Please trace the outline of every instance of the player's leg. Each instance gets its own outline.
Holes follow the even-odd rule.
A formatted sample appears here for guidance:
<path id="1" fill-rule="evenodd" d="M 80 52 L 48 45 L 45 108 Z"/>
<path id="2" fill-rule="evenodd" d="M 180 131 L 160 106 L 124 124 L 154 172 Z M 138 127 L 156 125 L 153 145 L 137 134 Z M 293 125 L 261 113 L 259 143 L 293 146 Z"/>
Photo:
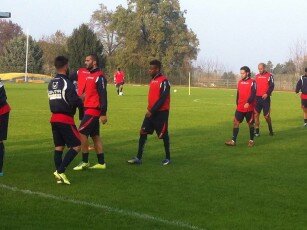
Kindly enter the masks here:
<path id="1" fill-rule="evenodd" d="M 260 136 L 260 114 L 263 108 L 263 99 L 261 97 L 257 97 L 256 99 L 256 103 L 254 113 L 254 118 L 255 122 L 254 125 L 255 131 L 255 135 L 256 137 Z"/>
<path id="2" fill-rule="evenodd" d="M 268 125 L 268 129 L 269 129 L 270 136 L 273 136 L 274 134 L 272 124 L 272 120 L 270 114 L 270 107 L 271 101 L 269 96 L 265 101 L 264 99 L 263 111 L 264 117 Z"/>
<path id="3" fill-rule="evenodd" d="M 154 130 L 151 118 L 147 118 L 145 117 L 141 127 L 139 139 L 138 146 L 138 152 L 136 157 L 134 157 L 130 160 L 128 160 L 128 163 L 133 164 L 141 164 L 145 146 L 147 140 L 147 136 L 148 134 L 152 134 Z"/>
<path id="4" fill-rule="evenodd" d="M 302 103 L 303 116 L 304 120 L 304 127 L 307 127 L 307 100 L 306 99 L 302 99 L 301 103 Z"/>
<path id="5" fill-rule="evenodd" d="M 162 162 L 162 165 L 169 165 L 167 164 L 171 163 L 170 156 L 170 143 L 168 129 L 168 125 L 169 111 L 161 111 L 163 112 L 158 112 L 158 113 L 153 119 L 154 129 L 155 129 L 159 139 L 162 139 L 164 144 L 165 154 L 165 158 Z"/>
<path id="6" fill-rule="evenodd" d="M 120 86 L 120 95 L 123 95 L 123 82 Z"/>
<path id="7" fill-rule="evenodd" d="M 253 147 L 254 145 L 254 138 L 255 134 L 254 125 L 254 112 L 249 112 L 245 114 L 245 117 L 249 127 L 250 137 L 249 141 L 248 142 L 248 147 Z"/>
<path id="8" fill-rule="evenodd" d="M 97 155 L 98 164 L 95 165 L 89 168 L 93 169 L 104 169 L 106 168 L 105 159 L 105 155 L 103 149 L 103 144 L 101 139 L 99 135 L 98 136 L 97 134 L 92 136 L 92 139 L 94 143 L 94 147 Z M 99 123 L 98 124 L 99 126 Z"/>
<path id="9" fill-rule="evenodd" d="M 119 84 L 116 84 L 116 89 L 118 96 L 120 92 L 119 86 L 120 88 Z"/>
<path id="10" fill-rule="evenodd" d="M 224 143 L 228 146 L 234 146 L 236 145 L 237 137 L 238 136 L 240 123 L 242 123 L 242 122 L 244 118 L 244 113 L 237 111 L 235 113 L 235 117 L 233 123 L 233 132 L 232 139 Z"/>
<path id="11" fill-rule="evenodd" d="M 82 161 L 75 167 L 73 169 L 77 171 L 89 168 L 90 165 L 89 160 L 89 144 L 88 137 L 92 131 L 93 126 L 93 122 L 95 118 L 95 117 L 88 115 L 84 115 L 84 116 L 81 122 L 79 129 L 81 144 L 82 157 Z"/>
<path id="12" fill-rule="evenodd" d="M 5 113 L 7 114 L 0 115 L 0 176 L 3 176 L 3 169 L 4 159 L 5 151 L 4 140 L 8 139 L 7 138 L 8 126 L 9 117 L 9 113 Z"/>

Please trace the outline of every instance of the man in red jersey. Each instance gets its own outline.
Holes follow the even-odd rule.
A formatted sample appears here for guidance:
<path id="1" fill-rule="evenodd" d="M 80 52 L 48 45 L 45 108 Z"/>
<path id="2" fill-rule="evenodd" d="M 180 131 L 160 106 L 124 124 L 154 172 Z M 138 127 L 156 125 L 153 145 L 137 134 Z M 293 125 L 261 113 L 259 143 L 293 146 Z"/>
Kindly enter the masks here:
<path id="1" fill-rule="evenodd" d="M 125 75 L 123 71 L 119 68 L 117 69 L 119 70 L 115 73 L 114 77 L 114 81 L 117 91 L 117 93 L 119 96 L 123 96 L 123 84 L 124 86 Z"/>
<path id="2" fill-rule="evenodd" d="M 266 66 L 263 62 L 258 65 L 259 74 L 255 75 L 255 79 L 257 87 L 256 94 L 255 117 L 255 136 L 260 136 L 259 128 L 260 124 L 260 122 L 259 117 L 262 110 L 263 110 L 263 114 L 266 121 L 268 125 L 270 137 L 271 136 L 275 135 L 274 134 L 272 126 L 272 122 L 270 114 L 271 100 L 271 95 L 274 89 L 274 79 L 272 74 L 266 71 Z"/>
<path id="3" fill-rule="evenodd" d="M 167 165 L 171 163 L 170 156 L 170 147 L 168 129 L 168 123 L 170 104 L 170 85 L 168 80 L 161 72 L 162 67 L 161 62 L 157 60 L 150 61 L 150 66 L 149 73 L 152 78 L 149 87 L 147 112 L 144 119 L 140 132 L 138 152 L 137 156 L 128 161 L 128 163 L 133 164 L 142 164 L 142 157 L 144 149 L 148 134 L 153 134 L 154 130 L 157 134 L 159 139 L 163 139 L 165 151 L 165 158 L 162 162 L 162 165 Z"/>
<path id="4" fill-rule="evenodd" d="M 248 142 L 248 147 L 254 147 L 254 105 L 256 93 L 256 85 L 255 81 L 251 77 L 251 72 L 248 66 L 244 66 L 240 69 L 241 79 L 238 83 L 237 92 L 237 97 L 236 101 L 237 107 L 235 114 L 233 129 L 233 135 L 232 139 L 224 143 L 228 146 L 236 146 L 237 137 L 239 132 L 239 127 L 240 123 L 242 123 L 245 117 L 248 124 L 250 132 L 250 139 Z"/>
<path id="5" fill-rule="evenodd" d="M 99 64 L 99 60 L 97 55 L 93 54 L 86 57 L 85 61 L 85 65 L 89 73 L 87 74 L 86 79 L 82 88 L 78 88 L 79 95 L 83 95 L 84 99 L 84 115 L 79 128 L 80 136 L 81 134 L 82 162 L 78 166 L 74 167 L 74 170 L 81 170 L 89 168 L 92 169 L 105 169 L 106 167 L 104 157 L 103 146 L 102 142 L 100 138 L 100 126 L 99 121 L 104 125 L 107 121 L 107 81 L 102 71 L 98 68 Z M 90 135 L 94 143 L 94 147 L 97 155 L 98 163 L 91 167 L 88 159 L 89 153 L 89 145 L 88 138 Z"/>
<path id="6" fill-rule="evenodd" d="M 300 91 L 301 93 L 301 103 L 303 111 L 304 123 L 304 127 L 307 127 L 307 68 L 305 68 L 305 75 L 301 76 L 298 82 L 297 81 L 296 90 L 297 95 Z"/>
<path id="7" fill-rule="evenodd" d="M 2 82 L 0 78 L 0 176 L 3 176 L 3 164 L 5 151 L 4 142 L 7 138 L 8 127 L 9 117 L 10 107 L 7 101 L 6 91 L 5 91 L 3 82 Z"/>

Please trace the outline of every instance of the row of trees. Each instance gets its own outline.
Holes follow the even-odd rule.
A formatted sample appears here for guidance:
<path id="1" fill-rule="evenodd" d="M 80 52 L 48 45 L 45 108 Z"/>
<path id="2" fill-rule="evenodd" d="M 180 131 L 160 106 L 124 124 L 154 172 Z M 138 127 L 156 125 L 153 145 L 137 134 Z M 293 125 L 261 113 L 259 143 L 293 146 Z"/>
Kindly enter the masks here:
<path id="1" fill-rule="evenodd" d="M 65 55 L 69 57 L 70 61 L 70 67 L 75 70 L 83 65 L 84 57 L 90 53 L 94 53 L 100 56 L 101 64 L 107 72 L 113 72 L 116 68 L 120 67 L 125 70 L 127 75 L 132 82 L 137 81 L 146 74 L 149 61 L 153 59 L 157 59 L 161 60 L 164 66 L 164 72 L 169 75 L 174 83 L 178 80 L 176 75 L 189 72 L 192 68 L 192 63 L 197 57 L 199 42 L 194 32 L 187 27 L 185 17 L 186 12 L 180 9 L 180 5 L 178 0 L 155 0 L 151 1 L 141 0 L 128 0 L 128 7 L 118 6 L 114 12 L 109 10 L 102 3 L 97 10 L 93 12 L 90 22 L 87 24 L 83 24 L 74 30 L 70 36 L 65 35 L 63 32 L 59 31 L 49 36 L 44 36 L 36 42 L 30 35 L 29 58 L 29 70 L 37 73 L 54 74 L 53 61 L 55 56 L 60 55 Z M 26 38 L 20 26 L 9 21 L 0 20 L 0 72 L 23 72 L 25 65 L 25 54 Z"/>

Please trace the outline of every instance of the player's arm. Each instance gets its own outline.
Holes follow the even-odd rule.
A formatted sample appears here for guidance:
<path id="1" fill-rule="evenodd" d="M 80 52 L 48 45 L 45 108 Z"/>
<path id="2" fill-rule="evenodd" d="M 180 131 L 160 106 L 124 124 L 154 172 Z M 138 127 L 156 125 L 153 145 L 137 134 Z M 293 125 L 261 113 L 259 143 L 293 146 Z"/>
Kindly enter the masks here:
<path id="1" fill-rule="evenodd" d="M 253 103 L 256 97 L 256 82 L 254 81 L 251 86 L 251 94 L 247 102 L 249 104 Z"/>
<path id="2" fill-rule="evenodd" d="M 6 92 L 4 86 L 4 85 L 0 80 L 0 106 L 5 105 L 6 103 L 7 98 L 6 96 Z"/>
<path id="3" fill-rule="evenodd" d="M 271 95 L 273 91 L 275 86 L 274 82 L 274 78 L 273 75 L 271 75 L 268 81 L 269 86 L 268 90 L 266 94 L 269 96 L 271 96 Z"/>
<path id="4" fill-rule="evenodd" d="M 161 85 L 160 88 L 160 97 L 149 112 L 153 113 L 152 114 L 158 111 L 164 103 L 169 95 L 170 93 L 170 85 L 168 81 L 169 80 L 164 80 Z"/>
<path id="5" fill-rule="evenodd" d="M 238 105 L 239 97 L 239 90 L 237 90 L 236 99 L 236 105 Z"/>
<path id="6" fill-rule="evenodd" d="M 77 108 L 83 110 L 83 103 L 80 97 L 78 96 L 74 86 L 73 83 L 69 82 L 67 82 L 67 88 L 65 92 L 65 95 L 67 103 L 71 106 L 75 108 Z"/>
<path id="7" fill-rule="evenodd" d="M 107 81 L 105 77 L 101 76 L 99 78 L 98 76 L 96 83 L 97 89 L 99 96 L 100 104 L 101 116 L 106 116 L 107 110 L 108 101 L 107 100 Z"/>
<path id="8" fill-rule="evenodd" d="M 301 91 L 302 87 L 302 80 L 301 79 L 297 82 L 296 86 L 296 90 L 295 91 L 297 94 Z"/>

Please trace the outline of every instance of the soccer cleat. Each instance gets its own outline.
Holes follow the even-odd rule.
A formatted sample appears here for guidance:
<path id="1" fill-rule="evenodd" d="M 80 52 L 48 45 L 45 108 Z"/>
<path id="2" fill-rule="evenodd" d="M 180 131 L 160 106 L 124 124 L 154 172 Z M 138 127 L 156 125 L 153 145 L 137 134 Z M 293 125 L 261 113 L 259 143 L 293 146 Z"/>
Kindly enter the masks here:
<path id="1" fill-rule="evenodd" d="M 169 159 L 165 159 L 162 161 L 162 165 L 165 166 L 170 164 L 171 162 L 171 160 Z"/>
<path id="2" fill-rule="evenodd" d="M 303 123 L 305 124 L 302 126 L 307 127 L 307 123 Z"/>
<path id="3" fill-rule="evenodd" d="M 60 173 L 57 173 L 61 179 L 61 181 L 65 184 L 70 185 L 70 182 L 64 173 L 58 174 Z"/>
<path id="4" fill-rule="evenodd" d="M 2 172 L 0 172 L 0 177 L 3 177 L 4 175 L 4 173 Z"/>
<path id="5" fill-rule="evenodd" d="M 253 147 L 255 144 L 253 140 L 249 140 L 248 145 L 248 147 Z"/>
<path id="6" fill-rule="evenodd" d="M 90 167 L 90 169 L 97 169 L 101 170 L 106 169 L 106 163 L 102 164 L 96 163 L 98 164 L 93 165 L 95 166 Z"/>
<path id="7" fill-rule="evenodd" d="M 228 140 L 230 141 L 226 141 L 225 144 L 225 145 L 230 146 L 236 146 L 236 142 L 232 140 Z"/>
<path id="8" fill-rule="evenodd" d="M 133 159 L 126 161 L 130 164 L 135 164 L 139 165 L 142 164 L 142 160 L 141 160 L 136 157 L 132 158 Z"/>
<path id="9" fill-rule="evenodd" d="M 82 161 L 80 164 L 73 168 L 73 170 L 78 171 L 84 170 L 88 168 L 89 168 L 90 164 L 89 162 L 87 163 L 86 163 Z"/>
<path id="10" fill-rule="evenodd" d="M 255 135 L 254 133 L 255 137 L 259 137 L 260 135 L 260 133 L 255 133 Z"/>
<path id="11" fill-rule="evenodd" d="M 54 174 L 56 181 L 57 184 L 62 184 L 63 183 L 60 176 L 56 170 L 53 174 Z"/>

